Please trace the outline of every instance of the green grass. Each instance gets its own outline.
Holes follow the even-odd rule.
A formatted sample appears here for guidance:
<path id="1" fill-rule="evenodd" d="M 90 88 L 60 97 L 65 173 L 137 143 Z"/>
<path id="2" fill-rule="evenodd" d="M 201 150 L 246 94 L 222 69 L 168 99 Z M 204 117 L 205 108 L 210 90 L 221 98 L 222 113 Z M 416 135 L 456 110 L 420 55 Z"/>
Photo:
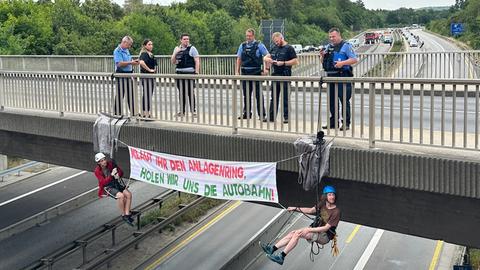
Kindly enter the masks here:
<path id="1" fill-rule="evenodd" d="M 387 55 L 383 60 L 383 66 L 382 63 L 377 64 L 374 68 L 370 69 L 365 75 L 367 77 L 388 76 L 400 65 L 401 59 L 401 58 L 395 55 Z M 404 45 L 403 38 L 399 39 L 401 40 L 396 40 L 393 44 L 391 49 L 390 52 L 400 52 L 404 50 Z"/>
<path id="2" fill-rule="evenodd" d="M 13 168 L 26 163 L 28 162 L 28 160 L 20 158 L 12 157 L 8 157 L 7 160 L 7 168 Z"/>
<path id="3" fill-rule="evenodd" d="M 477 270 L 480 269 L 480 249 L 469 249 L 470 257 L 472 268 Z"/>
<path id="4" fill-rule="evenodd" d="M 187 204 L 195 200 L 197 197 L 196 195 L 185 193 L 181 193 L 181 195 L 172 197 L 163 202 L 161 209 L 157 209 L 150 211 L 142 216 L 141 223 L 142 226 L 152 223 L 156 223 L 158 218 L 163 217 L 167 217 L 179 210 L 179 204 Z M 185 222 L 193 223 L 198 221 L 200 217 L 206 214 L 208 210 L 223 203 L 225 201 L 208 198 L 195 207 L 191 209 L 184 214 L 173 222 L 173 225 L 178 226 Z"/>

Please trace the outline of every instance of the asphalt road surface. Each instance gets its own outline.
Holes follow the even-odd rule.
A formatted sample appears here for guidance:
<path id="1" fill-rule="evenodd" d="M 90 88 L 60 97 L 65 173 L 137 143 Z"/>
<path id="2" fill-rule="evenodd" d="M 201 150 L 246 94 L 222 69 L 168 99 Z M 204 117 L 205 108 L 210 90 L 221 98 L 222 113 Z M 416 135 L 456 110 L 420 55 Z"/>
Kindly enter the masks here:
<path id="1" fill-rule="evenodd" d="M 301 240 L 293 251 L 287 256 L 282 269 L 336 269 L 340 270 L 351 269 L 388 269 L 409 270 L 428 269 L 434 259 L 437 264 L 434 254 L 438 242 L 433 240 L 410 236 L 344 222 L 340 222 L 337 230 L 340 253 L 338 257 L 332 257 L 330 248 L 327 244 L 315 258 L 315 262 L 309 260 L 310 246 L 306 241 Z M 162 252 L 137 269 L 217 269 L 233 256 L 233 252 L 241 248 L 246 242 L 251 237 L 279 211 L 278 209 L 249 203 L 241 203 L 239 206 L 192 239 L 185 241 L 179 240 L 180 244 L 174 245 L 169 249 Z M 279 265 L 271 261 L 259 250 L 259 258 L 247 269 L 279 269 Z M 311 222 L 299 214 L 295 214 L 291 219 L 292 223 L 286 226 L 285 231 L 308 226 Z M 442 254 L 445 258 L 454 255 L 445 250 Z M 196 234 L 198 230 L 191 233 Z"/>

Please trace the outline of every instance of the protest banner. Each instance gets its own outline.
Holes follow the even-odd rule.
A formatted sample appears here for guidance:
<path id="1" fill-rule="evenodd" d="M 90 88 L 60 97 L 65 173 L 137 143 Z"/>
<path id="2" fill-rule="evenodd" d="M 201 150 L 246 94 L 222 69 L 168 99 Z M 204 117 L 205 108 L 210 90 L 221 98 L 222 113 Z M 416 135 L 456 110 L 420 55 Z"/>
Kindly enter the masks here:
<path id="1" fill-rule="evenodd" d="M 276 185 L 276 163 L 222 161 L 210 160 L 165 154 L 146 150 L 129 146 L 131 170 L 131 178 L 166 188 L 213 198 L 217 199 L 274 202 L 278 203 L 278 193 Z"/>

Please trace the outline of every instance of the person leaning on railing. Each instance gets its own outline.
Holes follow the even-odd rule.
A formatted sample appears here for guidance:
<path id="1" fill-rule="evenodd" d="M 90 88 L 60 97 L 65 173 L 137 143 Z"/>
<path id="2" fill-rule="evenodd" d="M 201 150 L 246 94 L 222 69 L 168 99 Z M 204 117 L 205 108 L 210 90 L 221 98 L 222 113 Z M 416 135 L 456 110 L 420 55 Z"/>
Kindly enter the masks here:
<path id="1" fill-rule="evenodd" d="M 153 42 L 149 39 L 145 39 L 142 45 L 142 49 L 141 49 L 139 57 L 140 63 L 140 72 L 146 74 L 151 74 L 155 73 L 155 67 L 157 66 L 157 62 L 152 52 L 153 48 Z M 143 78 L 141 79 L 143 91 L 142 106 L 142 110 L 143 112 L 142 117 L 151 118 L 151 101 L 153 93 L 155 86 L 155 78 Z"/>
<path id="2" fill-rule="evenodd" d="M 175 48 L 171 57 L 171 63 L 176 65 L 176 74 L 198 74 L 200 67 L 200 57 L 198 52 L 196 48 L 190 44 L 190 39 L 189 34 L 183 33 L 180 38 L 180 45 Z M 182 117 L 185 115 L 186 97 L 188 93 L 190 109 L 193 117 L 196 117 L 195 96 L 194 90 L 195 84 L 195 80 L 191 79 L 176 79 L 176 85 L 179 91 L 179 96 L 181 111 L 176 114 L 177 117 Z"/>
<path id="3" fill-rule="evenodd" d="M 113 52 L 113 56 L 116 70 L 114 71 L 117 73 L 133 73 L 133 65 L 139 65 L 139 60 L 132 60 L 129 50 L 133 43 L 133 38 L 126 36 L 122 38 L 121 42 Z M 117 92 L 115 97 L 114 108 L 114 115 L 122 115 L 122 100 L 127 92 L 127 102 L 129 106 L 131 114 L 135 114 L 134 99 L 133 86 L 133 82 L 132 78 L 117 78 Z"/>
<path id="4" fill-rule="evenodd" d="M 322 58 L 322 64 L 325 71 L 329 77 L 353 77 L 353 70 L 352 65 L 358 62 L 357 57 L 350 43 L 344 41 L 341 36 L 340 30 L 337 28 L 333 28 L 329 30 L 329 39 L 331 43 L 327 47 L 319 53 Z M 343 123 L 339 130 L 349 130 L 351 121 L 350 106 L 350 100 L 352 93 L 352 83 L 338 83 L 338 96 L 335 96 L 335 83 L 329 83 L 329 101 L 330 113 L 329 124 L 321 127 L 325 129 L 337 127 L 335 120 L 335 113 L 339 114 L 335 110 L 335 104 L 338 104 L 338 99 L 342 104 L 342 116 L 345 109 L 346 119 L 343 119 Z M 345 104 L 343 104 L 343 97 L 345 94 Z"/>

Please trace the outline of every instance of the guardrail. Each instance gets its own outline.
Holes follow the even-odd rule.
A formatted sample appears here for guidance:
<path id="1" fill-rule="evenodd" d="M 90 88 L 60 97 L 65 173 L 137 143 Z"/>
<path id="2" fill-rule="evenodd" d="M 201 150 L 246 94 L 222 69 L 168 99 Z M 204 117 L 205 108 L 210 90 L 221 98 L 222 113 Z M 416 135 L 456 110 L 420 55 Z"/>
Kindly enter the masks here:
<path id="1" fill-rule="evenodd" d="M 142 102 L 151 101 L 150 118 L 154 120 L 231 128 L 234 134 L 240 129 L 249 129 L 276 132 L 303 134 L 315 133 L 328 122 L 330 110 L 334 112 L 332 126 L 325 132 L 329 136 L 336 136 L 369 141 L 372 148 L 379 141 L 470 149 L 479 149 L 479 136 L 480 80 L 454 79 L 408 79 L 374 78 L 295 77 L 178 75 L 172 74 L 158 75 L 87 73 L 4 72 L 0 73 L 0 108 L 14 108 L 56 111 L 60 113 L 76 113 L 93 115 L 103 112 L 115 114 L 114 107 L 119 109 L 116 113 L 143 119 L 140 115 L 146 113 L 147 108 L 142 108 Z M 349 130 L 341 130 L 341 119 L 347 119 L 346 111 L 338 112 L 348 99 L 346 91 L 341 91 L 346 82 L 355 86 L 350 99 L 351 107 L 351 124 Z M 254 90 L 258 84 L 259 98 L 247 95 L 247 111 L 252 111 L 252 116 L 242 119 L 243 109 L 243 85 L 247 93 Z M 123 100 L 115 98 L 118 89 L 126 89 L 126 84 L 131 87 Z M 271 110 L 274 118 L 264 123 L 259 115 L 269 116 Z M 188 85 L 194 86 L 192 96 L 180 94 L 188 91 Z M 281 118 L 288 105 L 288 122 Z M 187 81 L 178 91 L 177 84 L 182 81 Z M 129 110 L 127 101 L 135 106 Z M 271 91 L 273 85 L 278 91 Z M 279 104 L 277 111 L 274 104 Z M 334 102 L 338 98 L 341 102 Z"/>
<path id="2" fill-rule="evenodd" d="M 98 198 L 98 188 L 95 188 L 78 195 L 63 202 L 22 220 L 15 223 L 4 228 L 0 229 L 0 241 L 27 230 L 34 226 L 38 226 L 56 217 L 67 213 L 72 210 L 80 207 Z"/>
<path id="3" fill-rule="evenodd" d="M 110 235 L 112 249 L 122 244 L 132 236 L 135 238 L 145 233 L 140 231 L 143 227 L 141 225 L 141 216 L 148 211 L 161 208 L 164 201 L 180 194 L 178 191 L 168 190 L 149 200 L 140 205 L 131 211 L 136 215 L 137 223 L 136 233 L 126 236 L 119 235 L 118 228 L 126 225 L 119 217 L 95 229 L 62 247 L 48 255 L 24 268 L 25 269 L 54 269 L 54 266 L 60 262 L 71 258 L 73 254 L 81 253 L 82 260 L 81 265 L 83 266 L 103 256 L 103 257 L 111 255 L 104 252 L 94 253 L 96 252 L 89 253 L 88 251 L 95 248 L 93 243 L 103 241 Z M 138 240 L 130 241 L 130 244 L 127 244 L 127 248 L 131 246 Z M 88 250 L 87 249 L 89 247 L 93 247 Z"/>
<path id="4" fill-rule="evenodd" d="M 0 182 L 3 182 L 5 177 L 12 174 L 17 173 L 19 173 L 27 168 L 31 167 L 39 163 L 40 162 L 35 161 L 31 161 L 13 168 L 8 169 L 1 171 L 0 172 L 1 181 Z"/>
<path id="5" fill-rule="evenodd" d="M 359 62 L 354 68 L 355 76 L 385 77 L 408 78 L 464 78 L 471 79 L 480 77 L 480 51 L 452 51 L 450 52 L 403 52 L 381 53 L 357 53 Z M 0 70 L 37 71 L 80 72 L 99 72 L 110 73 L 114 72 L 113 56 L 26 56 L 16 55 L 14 56 L 0 56 Z M 206 55 L 201 57 L 201 73 L 207 75 L 234 75 L 236 55 Z M 298 55 L 300 65 L 293 67 L 293 75 L 298 76 L 316 76 L 324 74 L 318 53 L 303 53 Z M 169 55 L 155 55 L 158 63 L 156 74 L 175 74 L 175 66 L 171 64 Z M 383 67 L 394 61 L 399 61 L 403 64 L 392 73 Z M 377 65 L 381 66 L 371 72 Z M 135 67 L 135 72 L 138 72 L 138 67 Z"/>

